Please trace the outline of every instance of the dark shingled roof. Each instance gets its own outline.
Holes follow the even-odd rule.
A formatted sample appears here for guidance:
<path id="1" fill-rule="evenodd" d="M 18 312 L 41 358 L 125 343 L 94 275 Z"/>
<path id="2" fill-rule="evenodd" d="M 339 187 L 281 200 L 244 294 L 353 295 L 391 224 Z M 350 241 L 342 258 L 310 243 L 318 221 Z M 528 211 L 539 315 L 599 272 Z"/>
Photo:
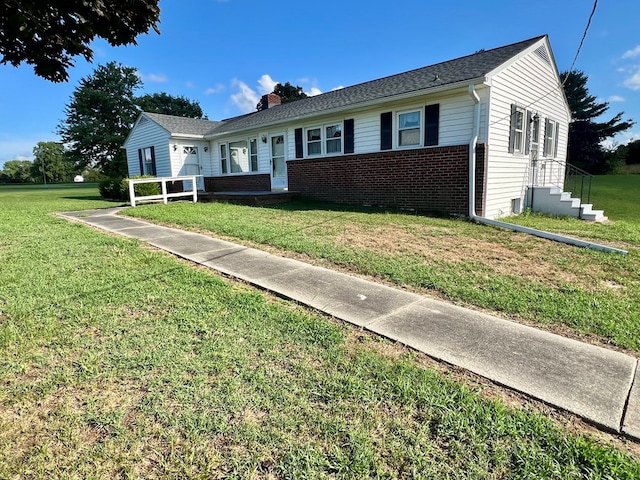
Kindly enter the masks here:
<path id="1" fill-rule="evenodd" d="M 154 113 L 144 112 L 144 115 L 154 121 L 174 135 L 205 135 L 213 130 L 221 122 L 216 122 L 205 119 L 198 119 L 160 114 Z"/>
<path id="2" fill-rule="evenodd" d="M 371 81 L 348 87 L 236 117 L 217 122 L 145 113 L 149 117 L 174 134 L 218 135 L 260 127 L 296 118 L 309 116 L 332 110 L 385 99 L 438 87 L 452 85 L 482 77 L 545 37 L 540 36 L 528 40 L 489 50 L 482 50 L 474 54 Z"/>

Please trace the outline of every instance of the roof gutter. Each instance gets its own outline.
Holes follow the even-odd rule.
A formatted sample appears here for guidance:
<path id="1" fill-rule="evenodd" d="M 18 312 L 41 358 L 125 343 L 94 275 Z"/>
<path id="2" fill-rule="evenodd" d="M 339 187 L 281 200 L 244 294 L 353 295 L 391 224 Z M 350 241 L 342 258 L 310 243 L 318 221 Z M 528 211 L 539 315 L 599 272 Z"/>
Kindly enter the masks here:
<path id="1" fill-rule="evenodd" d="M 472 82 L 468 87 L 468 92 L 474 103 L 474 120 L 473 131 L 469 146 L 469 217 L 472 221 L 515 231 L 562 243 L 595 250 L 626 255 L 628 251 L 578 239 L 531 228 L 512 224 L 479 216 L 476 214 L 475 205 L 475 183 L 476 149 L 479 135 L 480 117 L 480 99 L 475 89 L 475 86 Z"/>

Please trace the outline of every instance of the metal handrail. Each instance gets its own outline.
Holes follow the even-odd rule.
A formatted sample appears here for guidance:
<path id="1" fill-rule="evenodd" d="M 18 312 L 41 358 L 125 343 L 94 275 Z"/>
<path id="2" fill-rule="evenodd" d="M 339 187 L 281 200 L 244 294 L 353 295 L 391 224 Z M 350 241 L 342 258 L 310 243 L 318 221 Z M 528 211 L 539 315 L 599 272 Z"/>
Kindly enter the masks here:
<path id="1" fill-rule="evenodd" d="M 590 203 L 591 190 L 593 175 L 582 169 L 571 164 L 554 159 L 546 159 L 549 161 L 556 163 L 565 167 L 564 184 L 564 190 L 572 192 L 572 197 L 580 199 L 581 203 Z"/>

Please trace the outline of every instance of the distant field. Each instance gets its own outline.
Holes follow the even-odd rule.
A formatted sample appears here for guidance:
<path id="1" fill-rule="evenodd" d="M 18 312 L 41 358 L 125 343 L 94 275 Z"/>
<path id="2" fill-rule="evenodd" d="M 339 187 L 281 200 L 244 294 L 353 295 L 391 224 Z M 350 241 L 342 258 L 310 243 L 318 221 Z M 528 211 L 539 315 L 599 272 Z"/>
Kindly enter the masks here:
<path id="1" fill-rule="evenodd" d="M 592 187 L 592 196 L 591 200 L 594 205 L 594 209 L 602 209 L 611 220 L 622 220 L 639 223 L 640 225 L 640 175 L 604 175 L 594 177 Z"/>

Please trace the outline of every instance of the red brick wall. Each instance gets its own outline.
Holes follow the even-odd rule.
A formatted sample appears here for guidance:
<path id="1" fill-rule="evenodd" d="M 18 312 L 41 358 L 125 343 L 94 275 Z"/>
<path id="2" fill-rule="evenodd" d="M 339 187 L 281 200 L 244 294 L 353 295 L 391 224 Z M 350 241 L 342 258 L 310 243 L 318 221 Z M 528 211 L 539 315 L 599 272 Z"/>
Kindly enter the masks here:
<path id="1" fill-rule="evenodd" d="M 312 159 L 292 160 L 287 163 L 288 171 L 288 190 L 313 199 L 348 204 L 378 205 L 454 214 L 468 215 L 468 145 L 440 147 Z M 476 212 L 481 215 L 484 210 L 486 163 L 485 145 L 478 145 L 477 151 Z"/>
<path id="2" fill-rule="evenodd" d="M 249 191 L 271 191 L 271 180 L 269 174 L 253 174 L 251 175 L 239 175 L 215 177 L 205 177 L 205 190 L 208 192 L 226 192 Z"/>

